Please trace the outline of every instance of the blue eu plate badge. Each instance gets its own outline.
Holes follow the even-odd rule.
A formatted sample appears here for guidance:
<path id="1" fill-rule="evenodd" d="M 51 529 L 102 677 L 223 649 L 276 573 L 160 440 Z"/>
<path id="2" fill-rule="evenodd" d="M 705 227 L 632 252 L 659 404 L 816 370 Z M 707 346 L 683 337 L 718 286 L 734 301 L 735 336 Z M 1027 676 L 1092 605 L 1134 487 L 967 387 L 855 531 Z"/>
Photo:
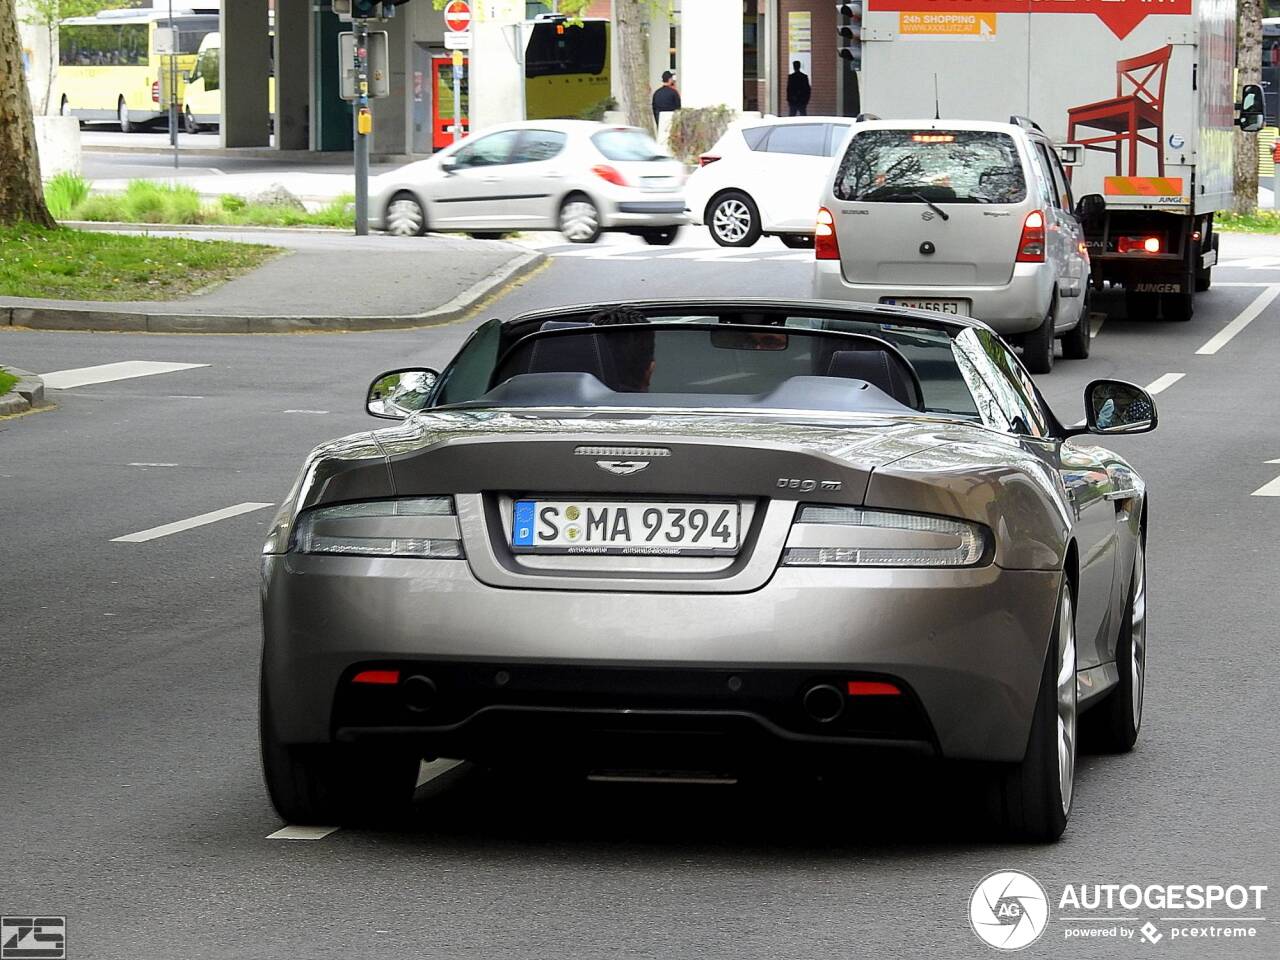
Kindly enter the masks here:
<path id="1" fill-rule="evenodd" d="M 534 546 L 535 502 L 530 500 L 515 501 L 513 520 L 513 546 Z"/>

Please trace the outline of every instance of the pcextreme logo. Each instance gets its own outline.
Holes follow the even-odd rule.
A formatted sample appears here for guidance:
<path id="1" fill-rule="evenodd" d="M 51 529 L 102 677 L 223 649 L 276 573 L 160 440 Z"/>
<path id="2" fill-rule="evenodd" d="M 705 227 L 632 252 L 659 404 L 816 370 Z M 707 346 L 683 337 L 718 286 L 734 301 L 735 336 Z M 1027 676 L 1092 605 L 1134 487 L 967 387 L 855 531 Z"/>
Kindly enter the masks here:
<path id="1" fill-rule="evenodd" d="M 1149 946 L 1182 940 L 1234 940 L 1258 938 L 1267 922 L 1263 900 L 1268 885 L 1240 883 L 1110 883 L 1066 883 L 1056 898 L 1056 928 L 1049 939 L 1135 941 Z M 1051 900 L 1044 887 L 1030 875 L 1018 870 L 1000 870 L 987 875 L 978 883 L 969 900 L 969 920 L 974 933 L 987 945 L 1002 951 L 1017 951 L 1036 943 L 1050 926 Z"/>

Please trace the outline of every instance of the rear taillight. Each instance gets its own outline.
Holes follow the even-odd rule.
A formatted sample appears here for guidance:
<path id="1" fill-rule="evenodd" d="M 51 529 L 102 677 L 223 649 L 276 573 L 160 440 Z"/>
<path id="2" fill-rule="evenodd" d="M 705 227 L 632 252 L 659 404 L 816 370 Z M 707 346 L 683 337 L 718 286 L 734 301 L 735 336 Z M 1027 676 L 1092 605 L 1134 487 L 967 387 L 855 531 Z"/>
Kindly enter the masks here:
<path id="1" fill-rule="evenodd" d="M 394 685 L 399 683 L 401 673 L 397 670 L 365 670 L 356 674 L 352 679 L 353 684 Z"/>
<path id="2" fill-rule="evenodd" d="M 1157 254 L 1161 252 L 1163 246 L 1160 236 L 1122 236 L 1116 239 L 1116 250 L 1118 254 L 1138 253 Z"/>
<path id="3" fill-rule="evenodd" d="M 720 157 L 716 155 L 704 154 L 699 157 L 699 165 L 704 167 L 720 159 Z"/>
<path id="4" fill-rule="evenodd" d="M 815 260 L 840 260 L 840 254 L 834 224 L 834 219 L 830 211 L 824 207 L 820 207 L 817 216 L 815 227 Z"/>
<path id="5" fill-rule="evenodd" d="M 1045 248 L 1046 244 L 1045 227 L 1045 217 L 1042 211 L 1034 210 L 1027 215 L 1023 227 L 1016 258 L 1016 262 L 1023 263 L 1045 263 Z"/>
<path id="6" fill-rule="evenodd" d="M 595 175 L 612 184 L 625 187 L 629 185 L 621 173 L 613 166 L 606 164 L 600 164 L 592 167 L 592 171 Z"/>

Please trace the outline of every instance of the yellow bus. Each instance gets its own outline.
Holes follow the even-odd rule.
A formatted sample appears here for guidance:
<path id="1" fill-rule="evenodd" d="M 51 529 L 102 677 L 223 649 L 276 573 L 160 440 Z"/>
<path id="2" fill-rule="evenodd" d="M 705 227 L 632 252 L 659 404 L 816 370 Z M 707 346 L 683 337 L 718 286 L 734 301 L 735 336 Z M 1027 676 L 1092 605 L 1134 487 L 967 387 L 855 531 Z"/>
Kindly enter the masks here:
<path id="1" fill-rule="evenodd" d="M 200 43 L 198 54 L 190 71 L 185 77 L 185 88 L 182 99 L 182 112 L 184 128 L 188 133 L 197 133 L 211 126 L 221 125 L 222 101 L 220 87 L 220 32 L 213 32 L 206 35 Z M 269 113 L 274 116 L 275 96 L 274 56 L 269 63 L 269 70 L 267 94 Z M 269 30 L 269 47 L 274 50 L 274 25 Z"/>
<path id="2" fill-rule="evenodd" d="M 167 106 L 162 102 L 161 81 L 169 59 L 157 50 L 157 30 L 169 27 L 168 10 L 130 9 L 101 11 L 96 16 L 68 18 L 59 23 L 59 63 L 54 101 L 60 105 L 60 114 L 84 120 L 115 120 L 126 133 L 167 116 Z M 179 99 L 184 77 L 194 64 L 204 35 L 220 29 L 217 7 L 174 10 Z"/>
<path id="3" fill-rule="evenodd" d="M 610 45 L 609 20 L 586 19 L 577 25 L 570 24 L 563 15 L 541 15 L 526 26 L 525 81 L 526 119 L 577 118 L 593 108 L 598 108 L 610 95 Z"/>

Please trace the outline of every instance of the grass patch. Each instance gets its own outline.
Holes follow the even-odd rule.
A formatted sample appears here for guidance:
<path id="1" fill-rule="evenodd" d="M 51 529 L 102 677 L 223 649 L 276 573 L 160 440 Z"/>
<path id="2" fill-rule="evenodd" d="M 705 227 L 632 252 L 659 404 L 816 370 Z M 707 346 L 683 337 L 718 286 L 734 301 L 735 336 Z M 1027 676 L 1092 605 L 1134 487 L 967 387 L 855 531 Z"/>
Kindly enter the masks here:
<path id="1" fill-rule="evenodd" d="M 17 381 L 17 377 L 9 373 L 2 367 L 0 367 L 0 398 L 8 393 Z"/>
<path id="2" fill-rule="evenodd" d="M 47 230 L 27 225 L 0 229 L 0 296 L 109 301 L 175 299 L 249 271 L 281 252 L 276 248 L 262 245 L 103 233 L 65 229 Z"/>
<path id="3" fill-rule="evenodd" d="M 1265 234 L 1280 234 L 1280 211 L 1259 209 L 1252 214 L 1240 215 L 1227 211 L 1220 211 L 1214 215 L 1214 229 L 1226 232 L 1243 232 Z"/>
<path id="4" fill-rule="evenodd" d="M 75 175 L 61 174 L 46 185 L 46 200 L 53 215 L 60 220 L 165 224 L 205 224 L 239 226 L 319 226 L 354 228 L 353 195 L 341 196 L 317 211 L 309 211 L 285 204 L 254 203 L 234 195 L 223 195 L 217 202 L 203 203 L 194 188 L 161 182 L 140 180 L 131 181 L 122 194 L 90 194 L 87 181 Z"/>

